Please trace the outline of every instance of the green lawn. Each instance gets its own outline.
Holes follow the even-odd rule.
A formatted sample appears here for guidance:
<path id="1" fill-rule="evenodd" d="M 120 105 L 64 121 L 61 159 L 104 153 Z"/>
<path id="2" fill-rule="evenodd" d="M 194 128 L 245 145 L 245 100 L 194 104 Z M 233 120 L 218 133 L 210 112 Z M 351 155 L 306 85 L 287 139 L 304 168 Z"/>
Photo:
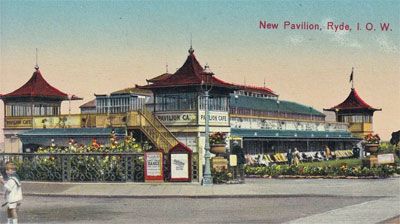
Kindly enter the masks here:
<path id="1" fill-rule="evenodd" d="M 339 159 L 335 160 L 331 160 L 318 162 L 313 162 L 301 163 L 300 166 L 307 167 L 324 167 L 328 166 L 335 167 L 339 167 L 343 164 L 341 163 L 346 163 L 347 167 L 354 167 L 361 166 L 361 159 Z"/>

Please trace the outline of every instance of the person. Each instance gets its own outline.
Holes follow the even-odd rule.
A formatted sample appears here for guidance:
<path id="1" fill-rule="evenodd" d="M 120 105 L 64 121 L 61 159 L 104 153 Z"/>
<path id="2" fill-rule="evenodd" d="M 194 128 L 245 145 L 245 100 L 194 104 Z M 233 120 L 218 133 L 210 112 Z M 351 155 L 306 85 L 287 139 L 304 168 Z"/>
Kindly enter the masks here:
<path id="1" fill-rule="evenodd" d="M 241 147 L 239 146 L 238 141 L 234 141 L 233 144 L 232 154 L 235 154 L 237 157 L 237 161 L 239 168 L 240 178 L 241 182 L 244 182 L 244 165 L 246 161 L 245 158 L 244 153 Z"/>
<path id="2" fill-rule="evenodd" d="M 293 154 L 291 151 L 290 147 L 287 153 L 287 157 L 286 155 L 288 162 L 288 164 L 291 165 L 292 164 Z"/>
<path id="3" fill-rule="evenodd" d="M 5 191 L 5 195 L 4 193 L 6 203 L 2 205 L 2 207 L 7 205 L 8 222 L 6 223 L 11 224 L 17 224 L 18 222 L 17 211 L 20 205 L 20 203 L 22 199 L 22 192 L 20 179 L 16 173 L 16 169 L 15 164 L 9 161 L 5 163 L 5 168 L 7 177 L 7 181 L 2 178 L 4 177 L 0 175 L 0 182 L 4 185 Z"/>
<path id="4" fill-rule="evenodd" d="M 360 149 L 355 145 L 354 145 L 352 150 L 353 154 L 352 158 L 357 158 L 357 160 L 360 156 Z"/>
<path id="5" fill-rule="evenodd" d="M 325 150 L 326 156 L 326 160 L 327 160 L 331 159 L 331 155 L 330 150 L 328 146 L 326 146 Z"/>
<path id="6" fill-rule="evenodd" d="M 293 164 L 296 166 L 299 165 L 299 152 L 296 147 L 294 150 L 293 158 L 294 156 L 293 160 Z"/>

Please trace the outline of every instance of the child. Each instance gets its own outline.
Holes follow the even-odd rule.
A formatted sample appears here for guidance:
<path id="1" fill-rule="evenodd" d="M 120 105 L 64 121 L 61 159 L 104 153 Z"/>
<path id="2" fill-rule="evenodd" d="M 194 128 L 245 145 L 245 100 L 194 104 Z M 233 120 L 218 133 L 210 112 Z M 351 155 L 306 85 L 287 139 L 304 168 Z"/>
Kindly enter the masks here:
<path id="1" fill-rule="evenodd" d="M 8 177 L 8 180 L 6 181 L 2 178 L 4 177 L 0 175 L 0 182 L 4 185 L 5 191 L 5 198 L 6 202 L 2 207 L 6 205 L 8 205 L 7 211 L 8 215 L 8 224 L 16 224 L 18 223 L 17 216 L 17 209 L 19 206 L 22 199 L 22 195 L 21 184 L 17 174 L 14 172 L 16 172 L 16 168 L 14 164 L 13 163 L 9 161 L 10 162 L 6 162 L 5 167 L 6 173 Z"/>

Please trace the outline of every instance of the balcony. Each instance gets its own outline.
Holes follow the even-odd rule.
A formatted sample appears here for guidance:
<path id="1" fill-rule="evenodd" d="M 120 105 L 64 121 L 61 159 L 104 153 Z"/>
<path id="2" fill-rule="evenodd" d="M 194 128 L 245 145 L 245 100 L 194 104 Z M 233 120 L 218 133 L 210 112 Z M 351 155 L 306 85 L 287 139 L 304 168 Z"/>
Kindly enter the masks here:
<path id="1" fill-rule="evenodd" d="M 140 117 L 138 111 L 131 111 L 124 113 L 102 114 L 76 114 L 52 116 L 44 116 L 22 117 L 5 117 L 5 129 L 28 129 L 47 128 L 51 129 L 56 128 L 90 128 L 95 127 L 99 128 L 108 127 L 130 127 L 134 128 L 140 126 Z"/>

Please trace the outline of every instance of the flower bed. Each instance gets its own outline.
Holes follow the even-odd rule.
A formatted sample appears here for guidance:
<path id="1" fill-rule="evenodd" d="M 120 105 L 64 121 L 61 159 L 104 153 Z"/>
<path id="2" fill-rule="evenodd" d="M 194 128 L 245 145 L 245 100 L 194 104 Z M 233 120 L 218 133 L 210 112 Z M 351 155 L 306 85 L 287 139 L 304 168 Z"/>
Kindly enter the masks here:
<path id="1" fill-rule="evenodd" d="M 139 144 L 131 135 L 120 141 L 115 137 L 114 133 L 111 133 L 110 142 L 109 146 L 99 143 L 94 138 L 91 145 L 80 145 L 72 139 L 69 140 L 68 147 L 62 147 L 55 145 L 53 141 L 49 147 L 40 147 L 36 153 L 27 153 L 20 155 L 10 155 L 8 159 L 14 161 L 17 167 L 17 172 L 22 180 L 51 181 L 125 181 L 129 180 L 138 181 L 143 181 L 144 160 L 142 152 L 150 148 L 147 143 Z M 127 170 L 135 170 L 134 177 L 127 174 Z M 128 163 L 128 157 L 130 162 Z"/>
<path id="2" fill-rule="evenodd" d="M 388 177 L 394 174 L 400 174 L 400 170 L 397 166 L 383 165 L 371 168 L 361 168 L 360 166 L 354 167 L 348 167 L 344 164 L 340 167 L 302 167 L 291 165 L 292 166 L 284 165 L 279 165 L 268 167 L 259 167 L 245 166 L 245 174 L 249 177 L 279 177 L 286 176 L 307 177 L 311 177 L 315 176 L 320 178 L 339 177 Z"/>

